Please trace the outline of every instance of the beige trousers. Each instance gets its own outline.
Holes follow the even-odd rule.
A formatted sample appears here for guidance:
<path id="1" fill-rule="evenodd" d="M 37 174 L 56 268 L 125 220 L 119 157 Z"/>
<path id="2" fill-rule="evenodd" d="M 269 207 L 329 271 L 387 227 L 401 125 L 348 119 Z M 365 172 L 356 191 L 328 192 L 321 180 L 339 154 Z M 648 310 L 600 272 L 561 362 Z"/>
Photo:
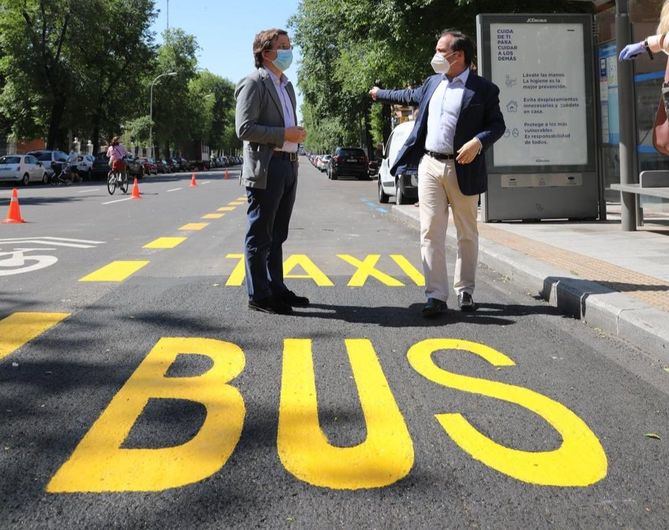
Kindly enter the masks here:
<path id="1" fill-rule="evenodd" d="M 423 269 L 426 281 L 425 292 L 427 298 L 434 298 L 445 302 L 448 297 L 448 280 L 446 258 L 446 236 L 449 217 L 449 203 L 457 232 L 457 254 L 454 275 L 454 289 L 457 294 L 464 292 L 473 293 L 474 289 L 478 255 L 478 243 L 477 210 L 479 195 L 468 196 L 461 193 L 458 183 L 453 160 L 441 161 L 425 154 L 422 159 L 418 169 L 418 187 L 420 222 L 421 253 Z"/>

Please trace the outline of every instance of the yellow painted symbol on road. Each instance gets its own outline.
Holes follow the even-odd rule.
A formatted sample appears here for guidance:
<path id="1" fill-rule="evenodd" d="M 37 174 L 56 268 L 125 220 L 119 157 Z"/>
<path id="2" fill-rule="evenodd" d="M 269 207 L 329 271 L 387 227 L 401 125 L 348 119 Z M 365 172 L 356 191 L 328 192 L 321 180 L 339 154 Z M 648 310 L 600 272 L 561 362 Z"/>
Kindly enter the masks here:
<path id="1" fill-rule="evenodd" d="M 543 395 L 523 387 L 455 374 L 438 367 L 431 357 L 434 352 L 441 350 L 461 350 L 477 355 L 494 366 L 515 366 L 514 361 L 502 353 L 482 344 L 458 339 L 430 339 L 419 342 L 410 348 L 407 355 L 410 365 L 422 376 L 438 384 L 465 392 L 486 396 L 518 405 L 538 415 L 554 428 L 563 439 L 561 446 L 556 450 L 532 452 L 509 448 L 495 442 L 474 428 L 461 413 L 436 414 L 436 418 L 456 444 L 475 459 L 500 472 L 522 481 L 534 484 L 552 486 L 580 487 L 592 485 L 605 477 L 607 473 L 607 457 L 597 437 L 579 417 L 565 406 Z"/>
<path id="2" fill-rule="evenodd" d="M 235 210 L 235 207 L 228 206 L 224 206 L 217 209 L 218 212 L 230 212 Z"/>
<path id="3" fill-rule="evenodd" d="M 210 213 L 203 216 L 202 215 L 202 219 L 219 219 L 221 218 L 226 214 L 222 213 Z"/>
<path id="4" fill-rule="evenodd" d="M 405 422 L 387 382 L 371 342 L 365 339 L 349 339 L 345 341 L 365 420 L 367 436 L 364 442 L 354 447 L 336 447 L 330 444 L 319 424 L 317 394 L 310 339 L 285 339 L 277 446 L 281 461 L 287 470 L 297 478 L 313 485 L 333 489 L 349 489 L 378 488 L 390 485 L 406 476 L 411 470 L 414 460 L 413 444 Z"/>
<path id="5" fill-rule="evenodd" d="M 423 275 L 402 255 L 396 254 L 391 254 L 390 256 L 405 274 L 418 286 L 425 286 L 425 279 Z"/>
<path id="6" fill-rule="evenodd" d="M 11 354 L 27 343 L 40 335 L 70 316 L 70 313 L 23 312 L 16 312 L 0 320 L 0 360 Z"/>
<path id="7" fill-rule="evenodd" d="M 213 339 L 191 338 L 161 338 L 121 389 L 48 484 L 47 491 L 53 493 L 78 492 L 105 492 L 158 491 L 182 486 L 202 480 L 219 471 L 225 464 L 239 441 L 245 416 L 245 407 L 242 395 L 236 388 L 227 384 L 241 373 L 245 364 L 244 353 L 236 344 Z M 199 432 L 189 441 L 179 446 L 151 449 L 120 447 L 150 399 L 180 399 L 201 403 L 208 411 Z M 191 377 L 171 377 L 165 376 L 178 355 L 206 355 L 213 361 L 213 367 L 203 374 Z"/>
<path id="8" fill-rule="evenodd" d="M 405 285 L 403 283 L 389 275 L 375 268 L 380 258 L 379 254 L 368 255 L 361 261 L 354 257 L 347 254 L 337 254 L 339 258 L 357 268 L 357 270 L 348 282 L 348 287 L 362 287 L 370 276 L 375 278 L 383 284 L 392 287 L 400 287 Z"/>
<path id="9" fill-rule="evenodd" d="M 143 248 L 152 249 L 169 249 L 174 248 L 180 244 L 188 238 L 185 237 L 160 237 L 145 245 Z"/>
<path id="10" fill-rule="evenodd" d="M 80 279 L 79 282 L 121 282 L 147 265 L 150 261 L 140 260 L 134 261 L 115 261 Z"/>
<path id="11" fill-rule="evenodd" d="M 308 256 L 299 254 L 291 255 L 284 261 L 283 267 L 285 279 L 312 279 L 318 287 L 330 287 L 334 286 L 333 282 L 328 278 Z M 244 254 L 227 254 L 226 258 L 239 260 L 226 282 L 226 286 L 239 286 L 243 285 L 245 278 Z M 292 272 L 298 265 L 304 270 L 304 274 L 297 274 Z"/>
<path id="12" fill-rule="evenodd" d="M 179 230 L 188 231 L 198 231 L 204 229 L 207 225 L 208 227 L 209 223 L 188 223 L 179 228 Z"/>

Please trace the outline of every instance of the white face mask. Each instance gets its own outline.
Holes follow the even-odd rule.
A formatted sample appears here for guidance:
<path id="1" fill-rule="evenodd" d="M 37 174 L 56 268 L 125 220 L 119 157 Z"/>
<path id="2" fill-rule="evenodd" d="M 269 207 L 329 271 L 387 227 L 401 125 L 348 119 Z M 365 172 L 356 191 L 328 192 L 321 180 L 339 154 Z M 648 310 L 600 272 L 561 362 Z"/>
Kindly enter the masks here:
<path id="1" fill-rule="evenodd" d="M 448 62 L 447 58 L 455 54 L 457 52 L 453 52 L 445 56 L 438 52 L 436 52 L 431 61 L 431 65 L 435 73 L 442 74 L 447 74 L 451 68 L 451 64 Z"/>

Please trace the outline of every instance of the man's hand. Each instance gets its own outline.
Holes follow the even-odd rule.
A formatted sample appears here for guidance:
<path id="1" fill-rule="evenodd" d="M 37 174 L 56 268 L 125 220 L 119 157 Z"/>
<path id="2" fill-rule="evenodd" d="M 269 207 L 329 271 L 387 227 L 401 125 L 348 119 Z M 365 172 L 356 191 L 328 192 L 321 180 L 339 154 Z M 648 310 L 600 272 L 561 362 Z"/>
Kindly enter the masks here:
<path id="1" fill-rule="evenodd" d="M 459 164 L 463 165 L 471 163 L 475 159 L 479 152 L 482 147 L 482 145 L 479 139 L 476 137 L 466 143 L 458 150 L 456 160 Z"/>
<path id="2" fill-rule="evenodd" d="M 285 128 L 284 137 L 285 142 L 299 143 L 303 143 L 307 135 L 306 130 L 302 127 L 297 126 L 295 127 L 289 127 Z"/>
<path id="3" fill-rule="evenodd" d="M 645 51 L 645 46 L 643 41 L 637 43 L 629 44 L 623 48 L 619 55 L 619 59 L 620 61 L 633 59 L 637 56 L 641 54 Z"/>
<path id="4" fill-rule="evenodd" d="M 375 86 L 369 91 L 370 98 L 371 97 L 375 102 L 377 99 L 377 94 L 379 90 L 379 87 Z"/>

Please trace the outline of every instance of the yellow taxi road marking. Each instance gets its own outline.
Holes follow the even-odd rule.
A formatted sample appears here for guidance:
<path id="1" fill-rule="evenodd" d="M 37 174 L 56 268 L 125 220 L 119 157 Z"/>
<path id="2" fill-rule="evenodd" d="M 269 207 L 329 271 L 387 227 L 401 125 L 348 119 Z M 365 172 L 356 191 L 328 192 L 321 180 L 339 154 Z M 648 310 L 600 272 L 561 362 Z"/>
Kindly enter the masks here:
<path id="1" fill-rule="evenodd" d="M 131 197 L 126 197 L 128 198 L 124 198 L 110 201 L 101 203 L 102 205 L 106 205 L 121 202 L 131 200 Z"/>
<path id="2" fill-rule="evenodd" d="M 219 219 L 221 218 L 226 214 L 222 213 L 210 213 L 203 216 L 202 215 L 202 219 Z"/>
<path id="3" fill-rule="evenodd" d="M 207 225 L 208 227 L 209 223 L 188 223 L 179 228 L 179 230 L 188 231 L 198 231 L 204 229 Z"/>
<path id="4" fill-rule="evenodd" d="M 460 448 L 475 459 L 500 472 L 521 481 L 546 486 L 581 487 L 592 485 L 604 478 L 607 473 L 607 457 L 598 439 L 583 420 L 565 406 L 543 395 L 523 387 L 452 373 L 439 367 L 431 357 L 434 352 L 442 350 L 460 350 L 476 355 L 495 367 L 515 366 L 514 361 L 502 353 L 482 344 L 458 339 L 426 339 L 412 346 L 407 353 L 409 364 L 425 378 L 440 385 L 469 393 L 478 394 L 518 405 L 538 415 L 562 436 L 562 443 L 559 448 L 547 451 L 526 451 L 510 448 L 497 443 L 476 429 L 461 413 L 435 414 L 439 423 Z"/>
<path id="5" fill-rule="evenodd" d="M 145 260 L 136 260 L 134 261 L 115 261 L 99 269 L 80 279 L 81 282 L 119 282 L 123 281 L 150 263 Z"/>
<path id="6" fill-rule="evenodd" d="M 177 188 L 175 188 L 167 190 L 166 192 L 172 192 L 181 190 L 184 188 L 179 187 Z"/>
<path id="7" fill-rule="evenodd" d="M 231 382 L 244 371 L 245 353 L 238 345 L 218 339 L 167 337 L 158 341 L 80 441 L 69 458 L 48 482 L 47 491 L 51 493 L 157 491 L 185 486 L 209 477 L 223 468 L 240 440 L 246 413 L 243 395 Z M 337 447 L 329 442 L 319 422 L 319 408 L 311 338 L 285 338 L 284 343 L 277 434 L 277 453 L 286 470 L 298 479 L 319 487 L 350 490 L 386 487 L 409 475 L 414 463 L 414 445 L 404 417 L 398 406 L 371 341 L 359 338 L 344 340 L 364 419 L 366 439 L 355 446 Z M 407 351 L 408 364 L 420 375 L 437 385 L 514 404 L 538 415 L 560 434 L 562 442 L 558 448 L 545 451 L 525 451 L 503 446 L 480 432 L 457 412 L 436 415 L 437 420 L 458 447 L 489 468 L 531 485 L 566 487 L 588 487 L 600 481 L 607 475 L 607 457 L 598 439 L 582 419 L 562 404 L 527 388 L 450 372 L 437 365 L 431 357 L 436 351 L 453 350 L 476 355 L 495 367 L 515 367 L 513 359 L 486 345 L 455 338 L 432 338 L 413 344 Z M 159 448 L 123 448 L 123 443 L 151 399 L 186 400 L 202 404 L 206 410 L 205 418 L 198 432 L 182 445 Z M 166 376 L 179 356 L 208 356 L 212 367 L 202 375 L 180 377 Z M 425 441 L 421 447 L 432 447 L 431 441 Z"/>
<path id="8" fill-rule="evenodd" d="M 235 209 L 235 207 L 225 206 L 224 207 L 218 208 L 217 211 L 220 212 L 227 212 L 234 211 Z"/>
<path id="9" fill-rule="evenodd" d="M 213 475 L 224 466 L 240 439 L 246 411 L 242 394 L 228 383 L 241 373 L 245 365 L 245 356 L 240 347 L 234 344 L 215 339 L 193 338 L 161 338 L 112 400 L 75 449 L 72 455 L 61 467 L 46 486 L 49 493 L 83 492 L 159 491 L 191 484 Z M 206 408 L 205 418 L 197 434 L 184 444 L 159 449 L 125 448 L 120 447 L 151 398 L 188 400 L 200 403 Z M 170 367 L 180 355 L 204 355 L 212 360 L 212 367 L 202 375 L 187 377 L 166 377 Z"/>
<path id="10" fill-rule="evenodd" d="M 188 238 L 185 237 L 160 237 L 145 245 L 143 248 L 152 249 L 167 249 L 174 248 L 180 244 Z"/>
<path id="11" fill-rule="evenodd" d="M 23 312 L 16 312 L 0 320 L 0 358 L 1 360 L 71 315 L 69 313 L 24 312 Z"/>
<path id="12" fill-rule="evenodd" d="M 318 404 L 311 344 L 310 339 L 285 339 L 277 444 L 280 459 L 285 468 L 298 479 L 319 487 L 344 490 L 353 490 L 385 487 L 400 480 L 411 471 L 414 460 L 413 443 L 404 419 L 391 391 L 371 342 L 365 339 L 347 339 L 345 343 L 355 380 L 366 425 L 366 440 L 354 447 L 334 447 L 322 431 L 318 415 Z"/>
<path id="13" fill-rule="evenodd" d="M 391 287 L 402 287 L 406 285 L 389 274 L 378 269 L 377 264 L 381 256 L 377 254 L 367 256 L 361 260 L 346 254 L 340 254 L 336 256 L 357 268 L 347 285 L 351 287 L 363 287 L 369 278 L 373 277 L 384 285 Z M 284 278 L 301 279 L 311 279 L 318 287 L 332 287 L 336 284 L 307 256 L 302 254 L 295 254 L 287 257 L 284 261 Z M 402 271 L 418 286 L 425 286 L 424 277 L 403 255 L 394 254 L 390 256 Z M 234 259 L 238 261 L 226 282 L 225 286 L 242 286 L 245 278 L 244 255 L 239 253 L 225 255 L 227 259 Z M 299 266 L 304 270 L 303 274 L 294 273 L 293 270 Z"/>

